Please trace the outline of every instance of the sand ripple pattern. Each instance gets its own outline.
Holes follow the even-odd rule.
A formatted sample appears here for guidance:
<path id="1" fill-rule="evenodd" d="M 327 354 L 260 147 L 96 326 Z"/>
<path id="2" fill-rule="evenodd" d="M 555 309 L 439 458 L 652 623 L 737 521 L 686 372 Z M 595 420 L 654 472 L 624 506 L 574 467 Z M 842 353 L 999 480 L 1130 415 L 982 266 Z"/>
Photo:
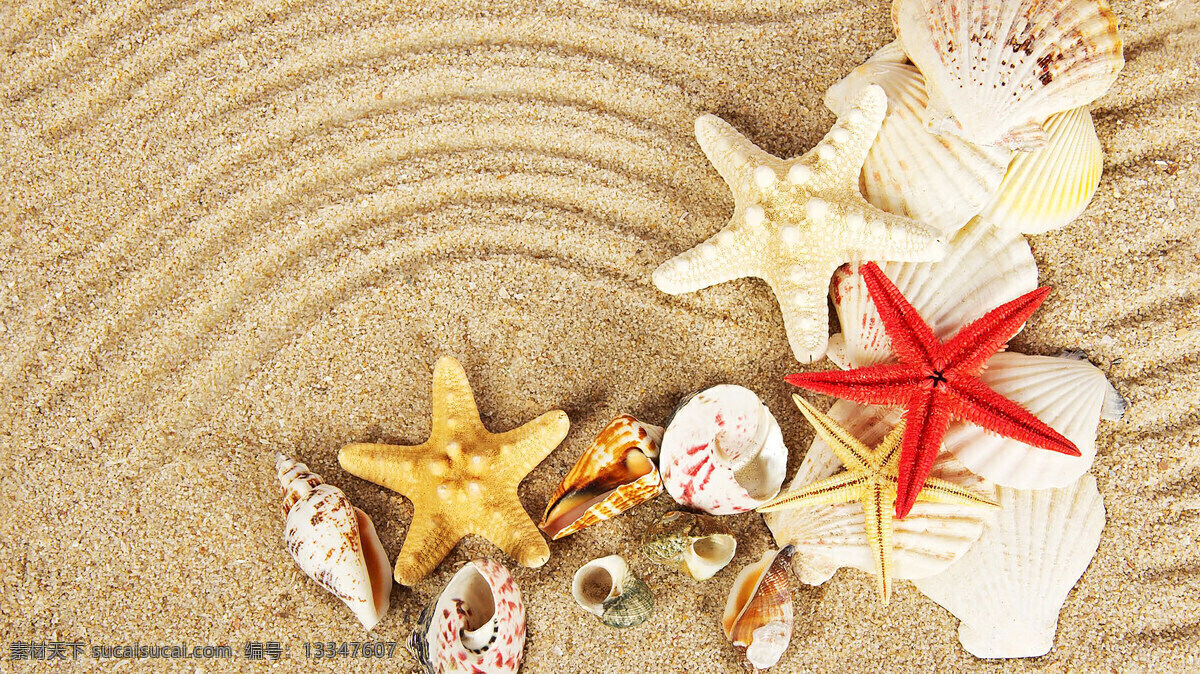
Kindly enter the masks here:
<path id="1" fill-rule="evenodd" d="M 427 431 L 430 364 L 443 352 L 464 360 L 493 430 L 509 429 L 554 406 L 568 409 L 574 428 L 566 443 L 521 486 L 525 506 L 537 512 L 577 453 L 610 418 L 626 411 L 661 422 L 682 393 L 726 380 L 758 389 L 780 418 L 790 447 L 808 443 L 778 378 L 793 367 L 770 291 L 748 279 L 675 299 L 657 292 L 648 280 L 655 265 L 719 229 L 730 207 L 726 190 L 693 141 L 692 120 L 704 112 L 719 113 L 777 155 L 801 152 L 818 139 L 833 118 L 819 103 L 824 89 L 890 37 L 886 11 L 870 3 L 605 1 L 540 8 L 541 3 L 262 2 L 33 0 L 0 6 L 0 483 L 7 515 L 1 525 L 0 631 L 14 639 L 221 643 L 266 640 L 361 640 L 339 603 L 317 593 L 282 553 L 272 468 L 274 450 L 291 451 L 343 488 L 376 520 L 388 549 L 398 549 L 413 511 L 407 502 L 347 476 L 335 465 L 337 447 L 354 440 L 420 441 Z M 1129 47 L 1127 72 L 1094 112 L 1109 157 L 1098 198 L 1074 227 L 1034 239 L 1044 281 L 1057 291 L 1020 340 L 1026 352 L 1083 349 L 1132 403 L 1126 421 L 1103 427 L 1096 473 L 1111 515 L 1099 556 L 1067 604 L 1053 661 L 1085 668 L 1181 667 L 1198 657 L 1200 558 L 1194 542 L 1200 507 L 1200 247 L 1195 217 L 1200 200 L 1197 34 L 1195 7 L 1137 1 L 1120 6 Z M 668 504 L 659 500 L 641 512 L 554 544 L 547 568 L 516 573 L 531 609 L 526 672 L 600 670 L 729 671 L 740 662 L 715 626 L 731 575 L 701 586 L 647 566 L 659 602 L 651 640 L 574 629 L 576 608 L 561 590 L 579 564 L 628 545 Z M 797 668 L 844 664 L 833 643 L 853 643 L 864 668 L 981 668 L 956 645 L 953 619 L 905 586 L 886 613 L 850 610 L 872 598 L 868 578 L 842 573 L 828 586 L 800 590 L 802 624 L 782 666 Z M 420 606 L 465 558 L 500 554 L 482 540 L 468 539 L 417 593 L 397 596 L 379 638 L 402 641 Z M 769 545 L 760 517 L 731 518 L 746 561 Z M 933 648 L 911 650 L 917 624 Z"/>

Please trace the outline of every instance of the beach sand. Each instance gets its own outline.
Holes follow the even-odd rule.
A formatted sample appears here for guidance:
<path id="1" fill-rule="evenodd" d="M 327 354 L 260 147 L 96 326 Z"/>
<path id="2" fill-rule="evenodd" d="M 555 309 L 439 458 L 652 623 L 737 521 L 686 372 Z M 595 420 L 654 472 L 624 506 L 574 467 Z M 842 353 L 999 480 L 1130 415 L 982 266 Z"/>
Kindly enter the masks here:
<path id="1" fill-rule="evenodd" d="M 413 511 L 407 500 L 341 471 L 336 451 L 353 440 L 418 444 L 429 433 L 431 366 L 442 353 L 463 361 L 489 429 L 507 431 L 550 409 L 565 409 L 573 425 L 567 440 L 522 483 L 519 497 L 535 518 L 578 454 L 610 419 L 624 412 L 660 424 L 684 393 L 723 382 L 757 391 L 781 422 L 794 471 L 811 437 L 781 377 L 795 370 L 776 303 L 760 280 L 739 280 L 675 298 L 655 290 L 649 276 L 657 264 L 719 230 L 733 202 L 693 138 L 693 119 L 715 112 L 773 154 L 793 156 L 814 146 L 835 119 L 820 103 L 824 90 L 892 38 L 888 2 L 617 2 L 480 4 L 379 2 L 41 2 L 0 5 L 0 569 L 0 633 L 6 659 L 11 641 L 231 645 L 236 661 L 181 661 L 171 667 L 217 671 L 257 667 L 241 657 L 245 642 L 280 641 L 288 667 L 341 672 L 346 660 L 304 661 L 306 641 L 405 641 L 419 611 L 466 559 L 492 555 L 512 569 L 529 607 L 524 672 L 737 672 L 743 661 L 719 630 L 720 611 L 737 570 L 774 545 L 759 514 L 725 518 L 740 539 L 737 558 L 704 584 L 650 563 L 637 548 L 643 529 L 674 505 L 667 496 L 556 543 L 544 568 L 522 569 L 485 540 L 468 536 L 423 583 L 393 589 L 391 613 L 367 636 L 343 605 L 306 578 L 285 552 L 274 456 L 281 450 L 307 463 L 372 516 L 390 553 L 398 552 Z M 819 588 L 796 584 L 796 634 L 776 671 L 1182 671 L 1200 666 L 1199 452 L 1200 208 L 1200 13 L 1194 0 L 1118 2 L 1127 63 L 1114 88 L 1093 106 L 1106 157 L 1103 183 L 1085 214 L 1066 229 L 1030 238 L 1043 282 L 1055 290 L 1011 347 L 1026 354 L 1084 350 L 1131 403 L 1123 421 L 1101 422 L 1094 468 L 1109 516 L 1099 552 L 1062 610 L 1055 649 L 1042 659 L 977 661 L 958 645 L 957 620 L 903 581 L 883 607 L 867 574 L 845 569 Z M 636 629 L 609 631 L 578 608 L 569 595 L 570 577 L 583 562 L 615 552 L 624 555 L 657 595 L 654 617 Z M 356 669 L 416 669 L 402 648 L 391 659 L 353 661 Z"/>

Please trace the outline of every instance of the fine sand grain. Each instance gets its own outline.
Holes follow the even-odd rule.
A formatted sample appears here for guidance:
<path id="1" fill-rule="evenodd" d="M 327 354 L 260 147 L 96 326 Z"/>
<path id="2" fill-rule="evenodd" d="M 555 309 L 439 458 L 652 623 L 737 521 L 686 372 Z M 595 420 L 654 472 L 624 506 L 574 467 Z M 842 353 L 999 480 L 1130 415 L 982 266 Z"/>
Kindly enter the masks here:
<path id="1" fill-rule="evenodd" d="M 719 630 L 719 615 L 736 572 L 773 544 L 760 515 L 728 517 L 740 541 L 734 564 L 703 584 L 651 564 L 638 550 L 638 534 L 672 505 L 667 497 L 553 544 L 544 568 L 522 569 L 483 539 L 468 537 L 425 582 L 393 591 L 391 611 L 368 638 L 341 603 L 303 576 L 284 550 L 273 454 L 287 451 L 345 490 L 373 519 L 393 556 L 413 515 L 410 503 L 339 469 L 336 450 L 351 441 L 420 442 L 429 432 L 431 365 L 443 353 L 463 360 L 488 427 L 502 432 L 558 407 L 573 420 L 569 437 L 520 487 L 526 510 L 538 515 L 562 474 L 609 419 L 625 411 L 660 424 L 683 393 L 725 381 L 754 388 L 780 419 L 795 469 L 811 437 L 781 377 L 794 369 L 776 304 L 763 282 L 745 279 L 674 298 L 649 283 L 654 266 L 719 229 L 732 201 L 691 135 L 695 116 L 715 112 L 777 156 L 808 150 L 834 120 L 820 102 L 824 89 L 892 38 L 887 2 L 677 1 L 477 4 L 357 0 L 342 3 L 16 0 L 0 8 L 0 640 L 53 641 L 230 644 L 236 662 L 178 662 L 178 669 L 259 669 L 240 657 L 246 641 L 283 641 L 289 670 L 344 671 L 346 661 L 304 662 L 304 642 L 405 639 L 421 608 L 472 555 L 495 556 L 512 568 L 529 607 L 525 672 L 737 672 L 742 661 Z M 845 570 L 821 587 L 796 586 L 797 632 L 777 671 L 1195 670 L 1200 664 L 1198 516 L 1200 209 L 1200 13 L 1194 0 L 1117 2 L 1128 62 L 1114 89 L 1095 103 L 1095 120 L 1107 154 L 1103 183 L 1084 216 L 1064 230 L 1031 238 L 1043 282 L 1056 290 L 1012 346 L 1029 354 L 1082 349 L 1130 401 L 1124 420 L 1100 424 L 1095 474 L 1109 514 L 1099 552 L 1062 611 L 1055 650 L 1040 659 L 995 663 L 976 660 L 958 646 L 955 618 L 901 581 L 889 607 L 880 607 L 867 574 Z M 656 593 L 656 613 L 640 628 L 610 631 L 574 605 L 568 590 L 572 573 L 590 558 L 623 554 Z M 353 662 L 362 669 L 414 670 L 402 650 L 389 660 Z"/>

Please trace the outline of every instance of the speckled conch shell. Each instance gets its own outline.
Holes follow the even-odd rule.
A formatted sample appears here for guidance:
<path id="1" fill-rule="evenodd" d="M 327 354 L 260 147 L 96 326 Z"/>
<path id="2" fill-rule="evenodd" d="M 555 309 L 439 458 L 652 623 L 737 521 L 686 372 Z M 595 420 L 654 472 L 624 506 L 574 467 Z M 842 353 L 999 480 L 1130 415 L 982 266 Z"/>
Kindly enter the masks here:
<path id="1" fill-rule="evenodd" d="M 799 579 L 806 584 L 817 585 L 829 580 L 839 568 L 850 567 L 875 575 L 876 565 L 865 531 L 862 504 L 854 502 L 792 509 L 766 513 L 764 518 L 778 545 L 792 545 L 795 549 L 792 564 Z M 981 535 L 993 511 L 953 504 L 918 502 L 907 517 L 893 522 L 893 578 L 914 579 L 939 573 L 962 556 Z M 835 403 L 826 414 L 869 446 L 875 446 L 901 419 L 902 411 L 874 406 L 863 406 L 844 400 Z M 833 475 L 842 468 L 841 462 L 822 438 L 816 436 L 787 490 L 794 490 Z M 969 471 L 950 454 L 942 452 L 934 463 L 931 475 L 991 497 L 995 493 L 990 483 Z"/>
<path id="2" fill-rule="evenodd" d="M 643 423 L 628 415 L 622 415 L 611 422 L 595 439 L 564 478 L 548 504 L 539 527 L 555 540 L 617 515 L 656 496 L 664 489 L 655 462 L 658 456 L 663 428 Z"/>
<path id="3" fill-rule="evenodd" d="M 776 664 L 790 643 L 794 621 L 792 596 L 789 584 L 789 562 L 793 552 L 791 545 L 777 551 L 767 550 L 760 560 L 744 567 L 735 580 L 727 600 L 722 619 L 723 632 L 737 646 L 744 647 L 749 662 L 759 669 L 766 669 Z"/>
<path id="4" fill-rule="evenodd" d="M 493 560 L 480 558 L 468 562 L 451 579 L 438 598 L 424 608 L 406 646 L 428 674 L 506 674 L 518 671 L 522 659 L 526 633 L 524 607 L 519 589 L 509 571 L 501 564 Z"/>
<path id="5" fill-rule="evenodd" d="M 1046 654 L 1054 645 L 1058 615 L 1071 589 L 1086 570 L 1097 549 L 1105 521 L 1105 509 L 1094 478 L 1088 474 L 1067 488 L 1042 490 L 999 489 L 999 517 L 967 555 L 939 575 L 916 581 L 918 589 L 960 619 L 959 639 L 966 650 L 979 658 L 1035 657 Z"/>
<path id="6" fill-rule="evenodd" d="M 591 561 L 583 566 L 573 575 L 572 594 L 577 603 L 586 610 L 598 616 L 603 623 L 613 628 L 623 628 L 639 625 L 649 617 L 653 608 L 653 598 L 647 586 L 630 571 L 624 559 L 616 554 Z"/>
<path id="7" fill-rule="evenodd" d="M 910 216 L 947 234 L 956 232 L 991 200 L 999 187 L 1013 153 L 1009 149 L 977 145 L 957 136 L 933 134 L 926 129 L 923 118 L 927 97 L 923 78 L 915 67 L 897 62 L 894 54 L 884 53 L 859 66 L 825 92 L 825 105 L 839 116 L 847 113 L 854 100 L 867 85 L 879 84 L 888 97 L 888 113 L 865 161 L 860 177 L 860 188 L 865 198 L 874 205 L 891 213 Z"/>
<path id="8" fill-rule="evenodd" d="M 727 565 L 736 554 L 737 542 L 726 527 L 715 518 L 698 514 L 677 511 L 667 513 L 654 524 L 642 549 L 651 561 L 672 567 L 687 574 L 696 580 L 707 580 Z"/>
<path id="9" fill-rule="evenodd" d="M 786 471 L 787 451 L 776 419 L 754 392 L 740 386 L 718 385 L 695 394 L 680 403 L 668 424 L 663 440 L 660 469 L 667 491 L 679 504 L 717 515 L 732 514 L 751 510 L 777 495 Z"/>
<path id="10" fill-rule="evenodd" d="M 276 458 L 276 471 L 284 496 L 283 512 L 286 516 L 283 542 L 295 561 L 308 576 L 347 605 L 367 630 L 372 629 L 388 610 L 392 584 L 391 565 L 370 518 L 353 505 L 341 490 L 325 483 L 304 464 L 279 453 Z"/>
<path id="11" fill-rule="evenodd" d="M 1085 105 L 1050 116 L 1046 123 L 1048 144 L 1030 153 L 1018 153 L 1009 166 L 992 202 L 982 211 L 981 217 L 999 227 L 1029 234 L 1038 234 L 1065 226 L 1081 214 L 1090 202 L 1099 185 L 1103 166 L 1103 152 L 1090 112 Z"/>
<path id="12" fill-rule="evenodd" d="M 1002 146 L 1027 151 L 1044 145 L 1048 136 L 1042 125 L 1051 114 L 1085 105 L 1102 95 L 1114 82 L 1124 63 L 1116 19 L 1106 0 L 894 0 L 892 11 L 893 23 L 904 50 L 926 79 L 929 100 L 925 115 L 926 124 L 933 132 L 958 134 L 978 144 Z"/>

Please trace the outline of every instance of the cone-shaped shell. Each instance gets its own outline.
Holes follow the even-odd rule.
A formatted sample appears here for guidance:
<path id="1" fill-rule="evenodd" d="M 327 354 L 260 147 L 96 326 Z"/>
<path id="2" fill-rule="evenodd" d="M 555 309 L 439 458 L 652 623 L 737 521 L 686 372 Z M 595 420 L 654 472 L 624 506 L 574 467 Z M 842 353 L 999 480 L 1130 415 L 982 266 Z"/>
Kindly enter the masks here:
<path id="1" fill-rule="evenodd" d="M 591 561 L 580 568 L 573 577 L 572 594 L 577 603 L 586 610 L 598 616 L 603 623 L 613 628 L 623 628 L 639 625 L 649 617 L 653 608 L 653 597 L 644 583 L 633 575 L 624 559 L 616 554 Z"/>
<path id="2" fill-rule="evenodd" d="M 888 96 L 888 113 L 865 161 L 860 177 L 860 190 L 870 203 L 888 212 L 909 216 L 949 234 L 961 228 L 991 200 L 999 187 L 1013 153 L 1009 149 L 977 145 L 954 135 L 935 135 L 926 129 L 923 118 L 927 97 L 923 78 L 915 67 L 895 62 L 893 56 L 878 54 L 828 89 L 824 98 L 826 106 L 839 116 L 848 113 L 854 101 L 864 88 L 872 84 L 879 84 Z"/>
<path id="3" fill-rule="evenodd" d="M 475 559 L 465 565 L 455 574 L 437 599 L 424 609 L 406 645 L 427 674 L 506 674 L 516 672 L 520 667 L 525 641 L 525 611 L 520 591 L 509 571 L 502 564 L 490 559 Z"/>
<path id="4" fill-rule="evenodd" d="M 1058 615 L 1071 589 L 1086 570 L 1097 549 L 1105 520 L 1104 506 L 1094 478 L 1088 474 L 1067 488 L 1042 490 L 999 489 L 1000 510 L 998 518 L 966 556 L 940 574 L 916 582 L 918 589 L 960 619 L 959 639 L 966 650 L 979 658 L 1035 657 L 1046 654 L 1054 645 Z"/>
<path id="5" fill-rule="evenodd" d="M 617 515 L 656 496 L 664 489 L 656 465 L 663 428 L 643 423 L 628 415 L 622 415 L 611 422 L 595 439 L 564 478 L 548 504 L 539 527 L 555 540 Z"/>
<path id="6" fill-rule="evenodd" d="M 765 669 L 775 665 L 790 642 L 794 620 L 792 595 L 789 584 L 789 564 L 793 551 L 789 545 L 780 551 L 766 551 L 760 560 L 744 567 L 735 580 L 728 597 L 722 619 L 722 627 L 725 634 L 735 645 L 746 648 L 747 657 L 756 668 Z"/>
<path id="7" fill-rule="evenodd" d="M 1050 116 L 1046 124 L 1048 143 L 1033 152 L 1016 154 L 993 200 L 983 211 L 981 217 L 1001 228 L 1029 234 L 1037 234 L 1063 227 L 1079 216 L 1090 202 L 1099 184 L 1103 166 L 1103 152 L 1090 112 L 1086 105 Z"/>
<path id="8" fill-rule="evenodd" d="M 676 410 L 664 433 L 659 469 L 666 489 L 679 504 L 717 515 L 750 511 L 776 495 L 782 483 L 786 467 L 787 453 L 778 424 L 768 409 L 753 392 L 740 386 L 720 385 L 700 392 L 684 400 Z"/>
<path id="9" fill-rule="evenodd" d="M 278 453 L 276 460 L 277 475 L 283 491 L 286 520 L 283 543 L 295 561 L 308 576 L 347 605 L 367 630 L 372 629 L 388 610 L 392 583 L 389 560 L 370 518 L 354 506 L 340 489 L 325 483 L 304 464 Z"/>
<path id="10" fill-rule="evenodd" d="M 764 518 L 778 545 L 794 545 L 793 567 L 801 582 L 813 585 L 823 584 L 841 567 L 855 568 L 872 575 L 876 574 L 876 563 L 865 531 L 862 504 L 855 502 L 792 509 L 766 513 Z M 937 574 L 961 557 L 980 536 L 993 511 L 969 506 L 919 501 L 906 518 L 893 521 L 892 578 L 911 579 Z M 901 419 L 901 411 L 873 406 L 861 406 L 848 401 L 837 401 L 826 414 L 868 446 L 875 446 Z M 795 490 L 835 474 L 843 467 L 841 462 L 823 439 L 816 436 L 787 490 Z M 970 472 L 949 454 L 943 451 L 934 463 L 931 475 L 990 497 L 994 494 L 991 484 Z"/>
<path id="11" fill-rule="evenodd" d="M 672 567 L 687 574 L 696 580 L 707 580 L 727 565 L 736 554 L 737 542 L 726 527 L 715 518 L 699 514 L 676 511 L 667 513 L 654 524 L 642 549 L 651 561 Z"/>
<path id="12" fill-rule="evenodd" d="M 1048 135 L 1042 125 L 1051 114 L 1088 104 L 1109 89 L 1123 66 L 1122 42 L 1118 34 L 1116 18 L 1105 0 L 894 0 L 892 14 L 895 30 L 908 56 L 926 78 L 929 100 L 925 115 L 926 125 L 936 133 L 954 133 L 982 145 L 999 145 L 1027 152 L 1045 144 Z"/>

